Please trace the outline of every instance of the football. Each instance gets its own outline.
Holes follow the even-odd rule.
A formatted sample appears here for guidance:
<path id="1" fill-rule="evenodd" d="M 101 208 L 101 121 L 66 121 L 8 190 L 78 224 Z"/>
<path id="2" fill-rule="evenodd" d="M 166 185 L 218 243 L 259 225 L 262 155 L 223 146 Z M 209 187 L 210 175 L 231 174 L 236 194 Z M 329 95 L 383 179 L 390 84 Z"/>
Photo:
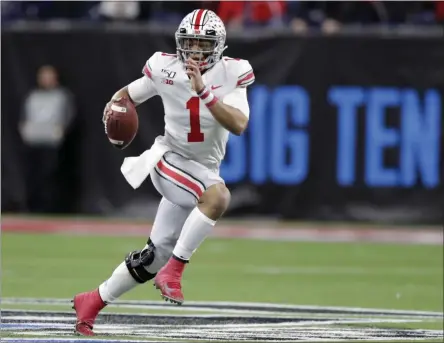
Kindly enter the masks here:
<path id="1" fill-rule="evenodd" d="M 124 149 L 132 142 L 138 131 L 138 115 L 135 107 L 129 99 L 124 97 L 115 102 L 112 103 L 111 108 L 112 113 L 108 116 L 106 128 L 107 128 L 107 135 L 109 140 L 113 146 L 119 149 Z"/>

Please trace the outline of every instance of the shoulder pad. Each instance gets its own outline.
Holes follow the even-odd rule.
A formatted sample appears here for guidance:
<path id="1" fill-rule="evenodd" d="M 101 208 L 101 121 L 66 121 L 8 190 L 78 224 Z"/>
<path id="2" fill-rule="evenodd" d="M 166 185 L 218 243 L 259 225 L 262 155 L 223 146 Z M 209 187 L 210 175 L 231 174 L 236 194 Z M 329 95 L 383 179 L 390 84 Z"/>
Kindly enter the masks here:
<path id="1" fill-rule="evenodd" d="M 228 68 L 233 71 L 231 73 L 236 80 L 236 87 L 245 88 L 249 86 L 254 83 L 255 77 L 253 69 L 251 65 L 248 60 L 246 60 L 235 58 L 224 57 L 224 60 L 228 63 L 229 67 Z"/>
<path id="2" fill-rule="evenodd" d="M 173 59 L 177 57 L 177 55 L 175 54 L 171 54 L 160 52 L 155 52 L 147 61 L 144 66 L 142 73 L 151 79 L 153 78 L 153 74 L 157 70 L 161 70 L 165 64 L 169 63 Z"/>

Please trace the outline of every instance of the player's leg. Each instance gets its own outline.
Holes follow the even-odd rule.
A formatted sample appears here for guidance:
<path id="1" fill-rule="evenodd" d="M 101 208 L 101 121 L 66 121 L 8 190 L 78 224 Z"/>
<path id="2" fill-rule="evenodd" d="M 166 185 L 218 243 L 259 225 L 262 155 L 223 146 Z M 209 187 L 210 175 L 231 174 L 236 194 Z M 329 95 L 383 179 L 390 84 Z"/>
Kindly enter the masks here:
<path id="1" fill-rule="evenodd" d="M 156 274 L 166 263 L 171 256 L 184 223 L 192 209 L 182 207 L 172 203 L 165 198 L 162 198 L 156 216 L 150 236 L 145 247 L 141 250 L 137 250 L 130 253 L 126 256 L 124 261 L 116 269 L 112 276 L 99 286 L 99 292 L 101 297 L 105 303 L 110 303 L 139 284 L 142 284 L 154 278 Z"/>
<path id="2" fill-rule="evenodd" d="M 110 277 L 99 286 L 99 288 L 89 292 L 79 294 L 74 297 L 74 306 L 77 316 L 76 331 L 83 335 L 93 335 L 92 329 L 95 320 L 98 314 L 107 304 L 112 302 L 138 285 L 146 282 L 155 277 L 156 273 L 168 260 L 179 236 L 183 225 L 191 209 L 178 206 L 163 198 L 160 203 L 149 239 L 147 243 L 143 249 L 129 253 L 124 260 L 114 271 Z"/>
<path id="3" fill-rule="evenodd" d="M 146 268 L 149 273 L 156 274 L 167 262 L 172 255 L 173 250 L 181 233 L 183 225 L 193 208 L 187 207 L 183 207 L 173 203 L 163 197 L 161 201 L 162 211 L 157 212 L 149 240 L 155 245 L 155 257 L 152 264 Z"/>
<path id="4" fill-rule="evenodd" d="M 230 193 L 224 183 L 217 183 L 208 187 L 199 199 L 197 206 L 193 209 L 185 222 L 181 233 L 172 255 L 186 263 L 191 257 L 194 252 L 211 232 L 213 227 L 218 219 L 222 216 L 229 206 L 230 198 Z"/>
<path id="5" fill-rule="evenodd" d="M 221 217 L 228 207 L 231 195 L 219 175 L 209 170 L 201 164 L 186 159 L 174 153 L 167 153 L 156 168 L 156 176 L 153 181 L 157 188 L 170 183 L 177 185 L 175 189 L 170 187 L 171 192 L 176 191 L 176 198 L 189 203 L 182 203 L 183 207 L 190 204 L 194 207 L 185 222 L 177 243 L 173 251 L 173 255 L 155 278 L 155 284 L 161 291 L 162 296 L 178 304 L 183 303 L 183 296 L 180 283 L 185 265 L 189 260 L 194 252 L 211 232 L 217 220 Z M 174 193 L 168 195 L 174 198 Z M 191 195 L 186 199 L 185 194 Z"/>

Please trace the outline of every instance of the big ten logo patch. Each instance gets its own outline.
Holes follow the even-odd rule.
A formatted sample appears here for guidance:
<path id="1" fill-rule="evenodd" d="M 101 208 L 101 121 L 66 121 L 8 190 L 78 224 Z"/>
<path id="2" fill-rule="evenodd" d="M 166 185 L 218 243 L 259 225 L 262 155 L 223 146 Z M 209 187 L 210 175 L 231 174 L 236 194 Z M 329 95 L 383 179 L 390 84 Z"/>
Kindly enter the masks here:
<path id="1" fill-rule="evenodd" d="M 172 85 L 174 84 L 174 81 L 169 79 L 162 79 L 162 82 L 163 84 Z"/>
<path id="2" fill-rule="evenodd" d="M 176 72 L 164 69 L 162 69 L 161 72 L 165 74 L 166 78 L 162 79 L 162 83 L 164 84 L 173 85 L 174 83 L 174 81 L 172 79 L 176 76 Z"/>

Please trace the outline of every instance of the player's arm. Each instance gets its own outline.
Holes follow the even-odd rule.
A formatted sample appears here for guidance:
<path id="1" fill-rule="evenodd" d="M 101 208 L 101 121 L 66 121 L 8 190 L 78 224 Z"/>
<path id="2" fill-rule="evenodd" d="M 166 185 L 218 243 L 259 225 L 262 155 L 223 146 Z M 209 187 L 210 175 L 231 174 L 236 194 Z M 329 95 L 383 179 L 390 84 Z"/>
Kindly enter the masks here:
<path id="1" fill-rule="evenodd" d="M 140 105 L 143 101 L 139 102 L 134 101 L 128 90 L 129 85 L 128 85 L 115 92 L 110 101 L 110 103 L 117 101 L 122 98 L 127 98 L 136 106 Z M 139 80 L 134 81 L 135 82 Z"/>
<path id="2" fill-rule="evenodd" d="M 128 98 L 135 106 L 137 106 L 146 101 L 157 94 L 155 86 L 152 80 L 145 75 L 140 78 L 132 82 L 128 85 L 117 91 L 112 97 L 110 101 L 106 104 L 103 115 L 102 121 L 105 123 L 108 115 L 110 114 L 111 108 L 112 103 L 113 103 L 124 97 Z"/>
<path id="3" fill-rule="evenodd" d="M 112 97 L 111 102 L 115 101 L 123 97 L 126 97 L 132 101 L 135 106 L 137 106 L 158 94 L 154 83 L 152 79 L 151 73 L 146 64 L 143 70 L 144 75 L 140 78 L 132 82 L 128 85 L 117 91 Z"/>
<path id="4" fill-rule="evenodd" d="M 222 126 L 235 135 L 241 135 L 247 127 L 249 119 L 249 106 L 248 104 L 246 88 L 237 88 L 222 100 L 215 97 L 206 87 L 198 94 L 203 100 L 213 116 Z M 205 98 L 205 92 L 209 93 Z"/>
<path id="5" fill-rule="evenodd" d="M 241 135 L 247 127 L 249 119 L 249 109 L 247 97 L 246 87 L 254 82 L 254 75 L 249 62 L 245 65 L 249 70 L 240 76 L 237 83 L 237 87 L 233 92 L 229 94 L 221 101 L 216 97 L 212 93 L 203 83 L 202 77 L 196 62 L 190 59 L 189 58 L 187 65 L 187 73 L 191 78 L 193 86 L 197 90 L 197 94 L 206 105 L 215 119 L 225 128 L 232 133 L 236 135 Z"/>
<path id="6" fill-rule="evenodd" d="M 111 104 L 121 98 L 124 97 L 128 98 L 135 106 L 137 106 L 158 94 L 156 89 L 155 84 L 152 79 L 152 72 L 150 62 L 154 57 L 154 55 L 147 62 L 142 70 L 143 76 L 117 91 L 112 97 L 110 101 L 106 104 L 103 115 L 102 121 L 105 123 L 108 115 L 110 111 Z"/>
<path id="7" fill-rule="evenodd" d="M 151 98 L 158 95 L 154 82 L 148 77 L 145 75 L 140 78 L 134 81 L 127 86 L 123 89 L 126 93 L 128 97 L 133 103 L 136 107 L 137 106 Z"/>

